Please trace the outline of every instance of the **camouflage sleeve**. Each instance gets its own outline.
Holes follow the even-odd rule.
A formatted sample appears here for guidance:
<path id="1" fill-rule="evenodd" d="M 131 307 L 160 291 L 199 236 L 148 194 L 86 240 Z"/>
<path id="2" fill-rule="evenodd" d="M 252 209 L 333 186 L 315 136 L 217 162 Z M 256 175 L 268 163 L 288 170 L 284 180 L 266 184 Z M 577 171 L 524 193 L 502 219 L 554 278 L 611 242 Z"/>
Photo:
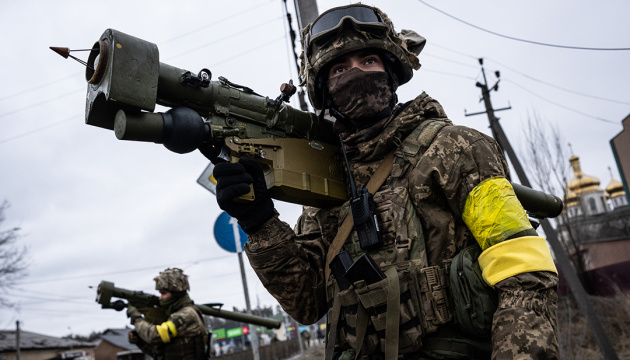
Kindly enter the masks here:
<path id="1" fill-rule="evenodd" d="M 169 316 L 169 321 L 173 322 L 177 330 L 177 337 L 190 338 L 199 335 L 204 335 L 206 331 L 204 322 L 193 306 L 186 306 Z"/>
<path id="2" fill-rule="evenodd" d="M 438 161 L 434 170 L 439 171 L 437 179 L 449 203 L 449 207 L 457 218 L 461 219 L 464 207 L 469 193 L 478 185 L 485 180 L 497 177 L 509 178 L 509 167 L 496 141 L 488 136 L 473 129 L 461 126 L 451 126 L 443 128 L 425 154 L 431 156 L 435 156 Z"/>
<path id="3" fill-rule="evenodd" d="M 135 329 L 141 339 L 146 343 L 154 345 L 159 345 L 163 343 L 156 329 L 156 325 L 149 322 L 142 318 L 138 318 L 134 323 Z"/>
<path id="4" fill-rule="evenodd" d="M 251 264 L 264 286 L 279 303 L 287 313 L 302 324 L 311 324 L 320 319 L 327 311 L 324 268 L 326 254 L 336 228 L 337 220 L 336 211 L 327 210 L 305 207 L 296 227 L 296 231 L 292 230 L 289 225 L 279 219 L 277 215 L 268 221 L 257 231 L 249 236 L 249 240 L 245 246 L 245 251 Z"/>
<path id="5" fill-rule="evenodd" d="M 494 316 L 492 335 L 493 349 L 493 359 L 513 359 L 517 358 L 538 359 L 558 359 L 558 346 L 556 332 L 556 319 L 555 315 L 557 298 L 557 275 L 550 272 L 529 272 L 510 277 L 496 284 L 500 301 L 498 309 Z M 456 218 L 460 220 L 469 192 L 484 180 L 496 177 L 509 178 L 508 166 L 497 143 L 491 138 L 474 130 L 459 126 L 445 127 L 427 151 L 432 151 L 434 157 L 439 159 L 432 169 L 449 205 Z"/>
<path id="6" fill-rule="evenodd" d="M 154 345 L 158 345 L 170 342 L 171 339 L 175 337 L 191 337 L 199 334 L 203 334 L 205 330 L 196 311 L 191 306 L 187 306 L 170 315 L 167 321 L 172 323 L 176 329 L 176 333 L 170 336 L 166 335 L 168 342 L 163 338 L 158 331 L 158 326 L 162 326 L 166 323 L 156 325 L 147 321 L 142 318 L 138 318 L 134 323 L 135 329 L 141 339 L 147 343 Z"/>
<path id="7" fill-rule="evenodd" d="M 493 319 L 492 334 L 493 351 L 492 359 L 559 359 L 559 350 L 557 338 L 556 310 L 557 304 L 557 275 L 550 272 L 531 272 L 517 275 L 506 279 L 496 284 L 495 288 L 499 291 L 499 305 Z"/>

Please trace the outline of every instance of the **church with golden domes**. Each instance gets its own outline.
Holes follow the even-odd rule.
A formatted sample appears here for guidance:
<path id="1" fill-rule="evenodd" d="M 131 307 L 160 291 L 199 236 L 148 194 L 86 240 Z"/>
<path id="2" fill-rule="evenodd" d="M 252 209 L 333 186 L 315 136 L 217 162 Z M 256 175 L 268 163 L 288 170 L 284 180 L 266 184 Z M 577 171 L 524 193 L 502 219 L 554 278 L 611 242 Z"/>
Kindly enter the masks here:
<path id="1" fill-rule="evenodd" d="M 565 189 L 564 208 L 562 214 L 557 219 L 557 230 L 559 240 L 563 242 L 572 259 L 581 258 L 581 263 L 577 266 L 584 270 L 585 278 L 590 282 L 590 286 L 585 285 L 593 294 L 604 295 L 612 294 L 619 289 L 630 290 L 630 209 L 623 184 L 612 176 L 608 185 L 602 189 L 598 178 L 586 174 L 582 171 L 578 156 L 572 156 L 569 161 L 573 170 L 573 178 L 568 183 Z"/>

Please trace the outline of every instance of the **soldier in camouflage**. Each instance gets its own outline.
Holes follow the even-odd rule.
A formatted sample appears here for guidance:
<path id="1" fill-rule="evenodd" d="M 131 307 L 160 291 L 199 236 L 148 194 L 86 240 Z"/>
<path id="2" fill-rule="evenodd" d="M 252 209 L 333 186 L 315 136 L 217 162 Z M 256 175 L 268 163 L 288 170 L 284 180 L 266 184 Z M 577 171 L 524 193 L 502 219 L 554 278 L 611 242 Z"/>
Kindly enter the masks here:
<path id="1" fill-rule="evenodd" d="M 301 74 L 314 107 L 335 117 L 334 129 L 342 137 L 357 186 L 365 187 L 389 153 L 394 153 L 393 167 L 387 179 L 374 194 L 375 211 L 382 237 L 382 246 L 363 250 L 355 230 L 345 241 L 343 248 L 355 262 L 362 254 L 369 254 L 386 278 L 375 283 L 359 280 L 346 287 L 328 270 L 331 245 L 349 211 L 348 201 L 343 206 L 327 209 L 305 207 L 294 229 L 279 219 L 268 194 L 260 166 L 252 159 L 242 159 L 237 164 L 217 163 L 214 172 L 219 206 L 235 218 L 249 237 L 245 249 L 252 266 L 267 289 L 290 315 L 301 323 L 311 324 L 327 314 L 326 359 L 486 359 L 558 359 L 556 328 L 557 273 L 546 243 L 532 227 L 509 182 L 509 169 L 498 145 L 492 138 L 470 128 L 453 125 L 440 104 L 425 93 L 404 104 L 397 103 L 396 88 L 410 80 L 413 71 L 420 68 L 418 56 L 426 40 L 411 30 L 396 32 L 389 18 L 380 9 L 360 4 L 329 9 L 302 31 Z M 452 258 L 470 245 L 480 247 L 479 263 L 484 281 L 498 293 L 498 306 L 492 318 L 491 336 L 479 337 L 466 333 L 455 318 L 448 274 Z M 231 200 L 249 191 L 250 183 L 255 188 L 256 205 Z"/>
<path id="2" fill-rule="evenodd" d="M 129 341 L 135 344 L 145 353 L 157 359 L 168 360 L 182 359 L 191 360 L 198 360 L 207 359 L 206 346 L 208 337 L 202 316 L 193 306 L 193 301 L 188 297 L 189 284 L 186 276 L 180 268 L 168 268 L 155 277 L 156 288 L 160 293 L 160 308 L 163 309 L 168 319 L 160 324 L 154 324 L 145 320 L 139 310 L 132 306 L 128 306 L 127 314 L 136 329 L 129 333 Z"/>

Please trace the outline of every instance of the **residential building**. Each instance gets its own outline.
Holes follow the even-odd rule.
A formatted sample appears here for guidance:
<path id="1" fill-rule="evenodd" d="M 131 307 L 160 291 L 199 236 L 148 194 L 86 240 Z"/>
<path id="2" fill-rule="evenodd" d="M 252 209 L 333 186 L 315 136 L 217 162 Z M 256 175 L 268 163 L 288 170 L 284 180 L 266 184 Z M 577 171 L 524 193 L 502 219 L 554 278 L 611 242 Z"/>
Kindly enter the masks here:
<path id="1" fill-rule="evenodd" d="M 13 360 L 17 359 L 17 353 L 19 350 L 19 360 L 50 360 L 63 359 L 86 360 L 95 360 L 94 353 L 95 342 L 82 341 L 73 339 L 65 339 L 22 330 L 17 331 L 15 330 L 2 330 L 0 333 L 0 360 Z"/>

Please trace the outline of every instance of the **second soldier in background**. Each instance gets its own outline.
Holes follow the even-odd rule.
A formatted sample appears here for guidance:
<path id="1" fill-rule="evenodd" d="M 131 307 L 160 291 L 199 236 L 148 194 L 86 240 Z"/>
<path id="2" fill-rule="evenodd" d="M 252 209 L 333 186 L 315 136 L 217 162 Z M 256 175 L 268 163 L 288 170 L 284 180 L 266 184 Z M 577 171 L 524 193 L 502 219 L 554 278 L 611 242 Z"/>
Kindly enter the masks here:
<path id="1" fill-rule="evenodd" d="M 143 352 L 152 356 L 157 359 L 170 360 L 200 360 L 207 359 L 206 346 L 208 342 L 208 336 L 202 315 L 196 310 L 187 292 L 190 288 L 187 277 L 180 268 L 168 268 L 154 278 L 156 283 L 155 287 L 160 293 L 160 308 L 165 312 L 168 319 L 160 324 L 153 324 L 145 320 L 140 312 L 133 306 L 128 307 L 127 314 L 136 329 L 128 334 L 130 342 L 136 344 Z"/>

